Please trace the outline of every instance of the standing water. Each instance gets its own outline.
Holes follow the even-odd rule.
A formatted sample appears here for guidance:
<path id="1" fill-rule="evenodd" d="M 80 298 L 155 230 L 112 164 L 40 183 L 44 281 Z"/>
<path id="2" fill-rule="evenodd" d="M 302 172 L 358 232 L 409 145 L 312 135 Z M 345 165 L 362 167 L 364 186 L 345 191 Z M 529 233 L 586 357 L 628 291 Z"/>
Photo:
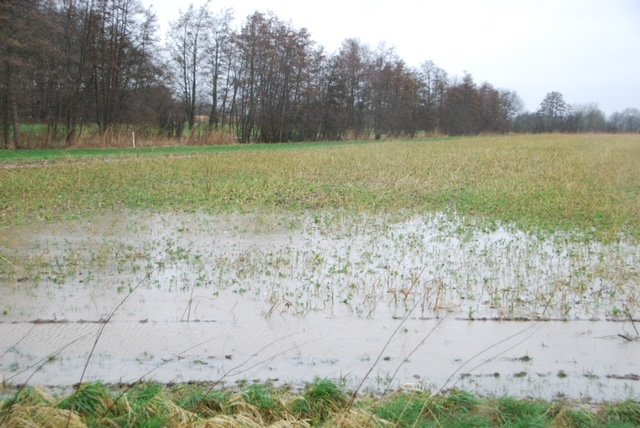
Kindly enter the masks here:
<path id="1" fill-rule="evenodd" d="M 364 387 L 375 392 L 397 387 L 444 389 L 456 387 L 486 395 L 550 398 L 563 397 L 595 401 L 637 398 L 640 390 L 638 319 L 640 315 L 640 247 L 633 242 L 600 243 L 581 240 L 569 235 L 538 236 L 505 227 L 478 224 L 447 215 L 400 217 L 335 213 L 226 215 L 182 214 L 150 215 L 125 211 L 86 221 L 12 230 L 0 245 L 0 254 L 7 260 L 0 273 L 0 371 L 6 383 L 63 386 L 78 382 L 98 332 L 103 328 L 83 381 L 128 382 L 153 379 L 161 382 L 218 381 L 229 385 L 246 379 L 298 386 L 317 377 L 340 379 L 355 388 L 367 374 Z"/>

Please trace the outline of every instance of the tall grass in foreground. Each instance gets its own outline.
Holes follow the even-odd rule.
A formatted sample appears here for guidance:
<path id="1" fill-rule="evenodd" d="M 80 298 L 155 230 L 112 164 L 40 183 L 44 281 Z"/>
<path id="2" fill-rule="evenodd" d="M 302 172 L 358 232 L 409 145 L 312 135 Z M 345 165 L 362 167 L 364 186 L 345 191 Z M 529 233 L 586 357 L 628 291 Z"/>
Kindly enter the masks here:
<path id="1" fill-rule="evenodd" d="M 78 392 L 73 412 L 70 397 L 58 398 L 36 389 L 28 388 L 15 395 L 0 401 L 0 418 L 4 426 L 79 427 L 170 427 L 175 426 L 186 427 L 225 426 L 230 427 L 295 426 L 390 427 L 514 427 L 518 426 L 589 427 L 631 427 L 640 425 L 640 403 L 626 402 L 587 408 L 568 403 L 553 403 L 536 400 L 516 400 L 511 398 L 483 399 L 467 393 L 455 391 L 435 397 L 427 392 L 397 392 L 385 398 L 361 397 L 351 409 L 347 407 L 346 393 L 337 384 L 324 380 L 318 380 L 307 387 L 305 391 L 297 394 L 285 389 L 276 389 L 268 385 L 254 384 L 233 392 L 228 390 L 205 393 L 207 386 L 189 385 L 163 386 L 152 383 L 139 384 L 131 388 L 111 388 L 99 383 L 85 384 Z"/>
<path id="2" fill-rule="evenodd" d="M 622 233 L 638 238 L 640 231 L 640 135 L 518 135 L 497 137 L 476 137 L 448 140 L 374 143 L 365 145 L 328 147 L 298 151 L 231 152 L 184 158 L 162 158 L 124 159 L 114 162 L 63 163 L 25 168 L 0 169 L 0 225 L 9 225 L 35 221 L 58 220 L 121 207 L 152 210 L 223 211 L 343 209 L 353 211 L 416 212 L 448 210 L 504 222 L 512 222 L 525 229 L 546 231 L 569 230 L 582 232 L 601 239 L 615 239 Z"/>

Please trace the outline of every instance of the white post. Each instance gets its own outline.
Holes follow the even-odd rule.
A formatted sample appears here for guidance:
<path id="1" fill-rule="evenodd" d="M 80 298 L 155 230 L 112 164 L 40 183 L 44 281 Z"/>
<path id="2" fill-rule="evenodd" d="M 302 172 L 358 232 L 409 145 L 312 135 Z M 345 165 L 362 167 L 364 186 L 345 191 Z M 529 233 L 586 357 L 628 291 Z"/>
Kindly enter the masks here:
<path id="1" fill-rule="evenodd" d="M 132 132 L 132 143 L 134 149 L 136 147 L 135 132 Z"/>

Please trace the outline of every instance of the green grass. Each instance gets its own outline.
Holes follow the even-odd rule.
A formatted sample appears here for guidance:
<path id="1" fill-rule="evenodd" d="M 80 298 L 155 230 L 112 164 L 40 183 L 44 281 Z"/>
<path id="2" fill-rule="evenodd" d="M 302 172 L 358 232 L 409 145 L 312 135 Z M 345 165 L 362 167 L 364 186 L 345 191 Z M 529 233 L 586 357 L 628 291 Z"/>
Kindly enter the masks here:
<path id="1" fill-rule="evenodd" d="M 57 149 L 34 149 L 0 150 L 0 163 L 21 163 L 62 160 L 70 161 L 90 158 L 94 159 L 115 158 L 132 158 L 162 156 L 187 156 L 234 152 L 293 150 L 302 150 L 306 149 L 338 147 L 348 145 L 375 144 L 371 142 L 359 141 L 357 142 L 316 142 L 294 143 L 252 144 L 241 144 L 210 146 L 183 146 L 161 147 L 115 148 L 79 148 Z"/>
<path id="2" fill-rule="evenodd" d="M 108 409 L 111 394 L 108 388 L 99 382 L 84 385 L 78 390 L 76 394 L 68 397 L 58 403 L 57 407 L 67 410 L 72 410 L 85 417 L 95 414 L 103 413 Z"/>
<path id="3" fill-rule="evenodd" d="M 306 388 L 302 394 L 266 385 L 256 384 L 238 392 L 211 390 L 205 385 L 178 385 L 170 387 L 149 383 L 128 387 L 110 387 L 100 384 L 87 384 L 81 388 L 75 401 L 74 412 L 70 411 L 71 396 L 59 398 L 28 388 L 8 398 L 0 399 L 0 424 L 4 426 L 66 426 L 69 420 L 69 427 L 150 427 L 175 426 L 190 427 L 213 426 L 233 426 L 256 427 L 272 424 L 279 426 L 342 426 L 347 427 L 370 426 L 419 427 L 555 427 L 577 428 L 606 427 L 634 427 L 640 425 L 640 403 L 631 401 L 615 404 L 582 407 L 575 403 L 554 403 L 537 400 L 518 400 L 513 398 L 485 399 L 468 393 L 455 391 L 442 395 L 432 395 L 427 392 L 396 392 L 384 398 L 360 397 L 350 409 L 345 393 L 338 385 L 326 380 L 318 380 Z M 306 403 L 305 411 L 301 411 L 301 403 Z"/>
<path id="4" fill-rule="evenodd" d="M 295 417 L 309 420 L 314 424 L 320 424 L 331 418 L 332 415 L 344 408 L 347 401 L 347 396 L 340 386 L 328 380 L 320 379 L 309 385 L 308 385 L 303 395 L 292 402 L 292 409 Z"/>
<path id="5" fill-rule="evenodd" d="M 477 137 L 405 142 L 268 145 L 191 148 L 200 155 L 185 157 L 149 156 L 120 158 L 115 162 L 94 161 L 62 162 L 19 168 L 0 168 L 0 225 L 7 226 L 30 222 L 56 221 L 124 207 L 155 211 L 203 211 L 216 212 L 270 210 L 311 210 L 338 209 L 356 212 L 425 212 L 444 211 L 512 224 L 529 231 L 571 231 L 602 240 L 618 239 L 621 234 L 638 239 L 640 231 L 640 135 L 519 135 L 495 137 Z M 149 149 L 148 153 L 171 153 L 171 149 Z M 94 151 L 73 151 L 75 155 Z M 131 152 L 114 150 L 121 154 Z"/>

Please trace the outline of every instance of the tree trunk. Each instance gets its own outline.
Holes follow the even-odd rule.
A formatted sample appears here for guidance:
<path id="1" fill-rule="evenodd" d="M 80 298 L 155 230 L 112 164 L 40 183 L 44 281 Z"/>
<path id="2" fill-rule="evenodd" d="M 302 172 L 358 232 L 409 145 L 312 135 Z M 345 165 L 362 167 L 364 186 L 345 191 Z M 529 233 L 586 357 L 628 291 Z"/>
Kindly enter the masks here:
<path id="1" fill-rule="evenodd" d="M 11 96 L 10 103 L 11 103 L 12 129 L 12 138 L 11 143 L 7 148 L 14 149 L 18 148 L 19 144 L 19 140 L 18 115 L 18 111 L 16 102 L 15 97 Z"/>
<path id="2" fill-rule="evenodd" d="M 15 149 L 17 141 L 17 129 L 15 121 L 16 121 L 17 117 L 16 105 L 12 91 L 12 71 L 10 62 L 8 57 L 5 61 L 4 73 L 2 85 L 4 89 L 2 96 L 2 114 L 3 144 L 6 149 Z"/>

